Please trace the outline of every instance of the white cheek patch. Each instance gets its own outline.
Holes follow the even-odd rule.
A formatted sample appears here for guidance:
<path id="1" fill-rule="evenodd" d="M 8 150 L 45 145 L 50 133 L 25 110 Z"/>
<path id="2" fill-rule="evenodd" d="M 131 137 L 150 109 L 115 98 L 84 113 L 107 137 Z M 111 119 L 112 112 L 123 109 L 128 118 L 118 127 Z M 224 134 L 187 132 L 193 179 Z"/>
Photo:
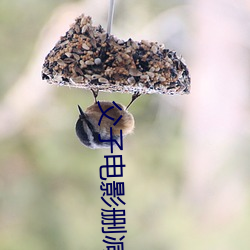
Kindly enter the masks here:
<path id="1" fill-rule="evenodd" d="M 94 145 L 95 145 L 94 140 L 93 134 L 89 127 L 88 127 L 87 123 L 84 122 L 83 125 L 85 131 L 88 137 L 89 142 L 91 146 L 91 148 L 95 148 Z"/>

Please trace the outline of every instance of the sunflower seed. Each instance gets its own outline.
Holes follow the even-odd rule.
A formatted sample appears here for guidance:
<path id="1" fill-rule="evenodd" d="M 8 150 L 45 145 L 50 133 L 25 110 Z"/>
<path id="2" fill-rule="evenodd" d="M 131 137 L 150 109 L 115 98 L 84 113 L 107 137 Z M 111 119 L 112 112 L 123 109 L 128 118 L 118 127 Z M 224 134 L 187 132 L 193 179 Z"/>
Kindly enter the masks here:
<path id="1" fill-rule="evenodd" d="M 129 77 L 127 81 L 128 81 L 129 84 L 135 84 L 136 82 L 134 77 Z"/>
<path id="2" fill-rule="evenodd" d="M 140 42 L 148 47 L 150 47 L 150 42 L 146 40 L 143 40 Z"/>
<path id="3" fill-rule="evenodd" d="M 57 61 L 60 66 L 66 66 L 67 64 L 61 59 L 60 59 Z"/>
<path id="4" fill-rule="evenodd" d="M 72 77 L 72 80 L 77 83 L 82 83 L 83 81 L 83 77 L 82 76 L 78 76 L 76 77 Z"/>
<path id="5" fill-rule="evenodd" d="M 65 54 L 69 59 L 71 57 L 72 53 L 68 52 L 66 52 Z"/>
<path id="6" fill-rule="evenodd" d="M 152 80 L 154 77 L 154 73 L 149 71 L 148 70 L 147 74 Z"/>
<path id="7" fill-rule="evenodd" d="M 80 33 L 80 29 L 79 25 L 75 25 L 75 30 L 78 35 Z"/>
<path id="8" fill-rule="evenodd" d="M 153 45 L 151 48 L 151 51 L 155 54 L 156 54 L 158 50 L 157 46 Z"/>
<path id="9" fill-rule="evenodd" d="M 101 75 L 96 74 L 92 75 L 91 79 L 92 77 L 93 81 L 94 79 L 98 79 L 102 76 Z"/>
<path id="10" fill-rule="evenodd" d="M 74 68 L 75 72 L 79 74 L 79 75 L 83 75 L 83 72 L 79 67 L 75 66 Z"/>
<path id="11" fill-rule="evenodd" d="M 105 78 L 102 77 L 97 80 L 101 83 L 108 84 L 110 82 Z"/>
<path id="12" fill-rule="evenodd" d="M 132 76 L 141 76 L 142 74 L 140 71 L 134 68 L 130 68 L 129 70 L 129 74 Z"/>
<path id="13" fill-rule="evenodd" d="M 69 64 L 76 61 L 74 60 L 76 59 L 71 58 L 67 58 L 63 60 L 65 62 L 63 63 Z"/>
<path id="14" fill-rule="evenodd" d="M 149 81 L 149 76 L 147 75 L 143 75 L 139 78 L 143 81 Z"/>
<path id="15" fill-rule="evenodd" d="M 90 48 L 87 44 L 83 43 L 82 46 L 83 49 L 85 50 L 89 50 Z"/>
<path id="16" fill-rule="evenodd" d="M 94 65 L 94 62 L 90 60 L 88 60 L 84 62 L 86 63 L 84 64 L 89 65 Z"/>
<path id="17" fill-rule="evenodd" d="M 78 61 L 80 60 L 80 56 L 77 54 L 73 53 L 74 58 Z"/>

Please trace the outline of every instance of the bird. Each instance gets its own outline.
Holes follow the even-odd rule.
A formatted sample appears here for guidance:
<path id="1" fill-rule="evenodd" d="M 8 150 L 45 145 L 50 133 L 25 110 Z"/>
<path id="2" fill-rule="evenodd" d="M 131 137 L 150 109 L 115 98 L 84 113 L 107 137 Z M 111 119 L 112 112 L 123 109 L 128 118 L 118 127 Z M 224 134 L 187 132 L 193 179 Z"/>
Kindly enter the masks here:
<path id="1" fill-rule="evenodd" d="M 93 104 L 84 111 L 78 104 L 79 116 L 75 126 L 76 134 L 82 144 L 90 149 L 94 149 L 107 148 L 111 146 L 111 138 L 118 141 L 122 138 L 132 133 L 134 129 L 135 125 L 134 117 L 128 110 L 129 107 L 139 95 L 138 92 L 134 94 L 130 103 L 126 107 L 123 105 L 118 103 L 107 101 L 97 101 L 98 91 L 91 90 L 95 100 L 94 104 Z M 112 135 L 111 135 L 110 131 L 112 131 Z"/>

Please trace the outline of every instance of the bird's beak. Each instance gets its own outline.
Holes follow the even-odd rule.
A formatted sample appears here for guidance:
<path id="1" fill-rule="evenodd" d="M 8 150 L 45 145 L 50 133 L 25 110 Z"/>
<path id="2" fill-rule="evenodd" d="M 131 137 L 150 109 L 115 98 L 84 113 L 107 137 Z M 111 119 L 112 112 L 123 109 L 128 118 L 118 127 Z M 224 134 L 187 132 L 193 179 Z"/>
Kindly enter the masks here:
<path id="1" fill-rule="evenodd" d="M 78 109 L 80 114 L 80 118 L 86 118 L 85 114 L 79 105 L 78 104 Z"/>

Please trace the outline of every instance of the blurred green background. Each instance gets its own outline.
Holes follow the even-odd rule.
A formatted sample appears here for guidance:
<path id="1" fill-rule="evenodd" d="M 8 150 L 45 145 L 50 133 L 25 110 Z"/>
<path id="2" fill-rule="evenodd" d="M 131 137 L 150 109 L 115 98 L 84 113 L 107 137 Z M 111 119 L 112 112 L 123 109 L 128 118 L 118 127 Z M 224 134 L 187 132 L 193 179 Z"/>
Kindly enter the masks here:
<path id="1" fill-rule="evenodd" d="M 192 77 L 192 90 L 190 96 L 171 96 L 149 95 L 140 97 L 129 110 L 135 116 L 136 126 L 135 133 L 125 139 L 123 152 L 116 149 L 115 153 L 123 155 L 123 160 L 126 165 L 124 172 L 127 230 L 124 249 L 163 250 L 219 250 L 250 249 L 250 188 L 249 184 L 250 170 L 250 100 L 249 96 L 250 28 L 250 1 L 160 0 L 117 1 L 114 20 L 113 34 L 123 39 L 145 39 L 162 43 L 185 58 Z M 108 1 L 88 0 L 82 1 L 56 0 L 52 1 L 24 0 L 14 1 L 1 0 L 0 5 L 0 202 L 0 250 L 56 250 L 105 249 L 102 239 L 106 236 L 101 233 L 101 197 L 99 173 L 99 167 L 105 163 L 104 155 L 110 154 L 109 150 L 90 150 L 80 144 L 73 129 L 78 116 L 77 103 L 86 108 L 94 102 L 90 91 L 49 85 L 41 80 L 41 68 L 45 56 L 80 13 L 91 15 L 95 24 L 101 24 L 106 28 Z M 101 93 L 98 98 L 126 104 L 130 101 L 131 95 Z"/>

